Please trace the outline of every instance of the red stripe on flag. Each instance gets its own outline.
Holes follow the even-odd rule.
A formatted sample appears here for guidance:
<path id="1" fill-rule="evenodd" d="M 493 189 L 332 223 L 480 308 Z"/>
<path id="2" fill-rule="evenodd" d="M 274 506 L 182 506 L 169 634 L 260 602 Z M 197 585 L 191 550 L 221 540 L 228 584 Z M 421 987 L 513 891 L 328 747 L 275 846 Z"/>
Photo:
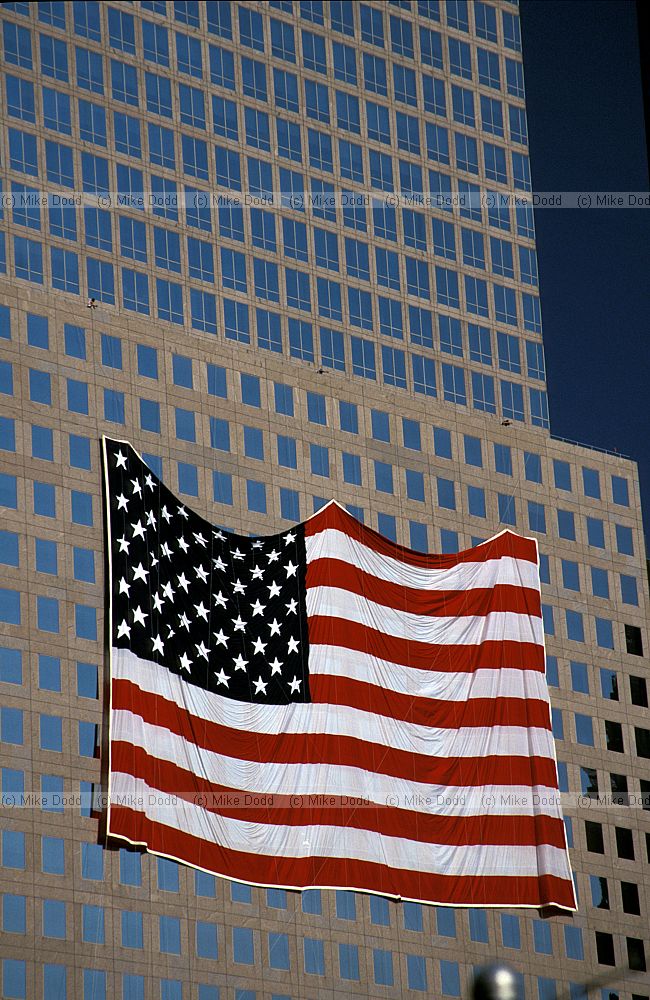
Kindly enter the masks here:
<path id="1" fill-rule="evenodd" d="M 160 696 L 137 688 L 126 680 L 113 680 L 113 711 L 123 708 L 157 726 L 161 726 L 199 746 L 245 760 L 291 764 L 345 764 L 412 780 L 436 780 L 436 766 L 440 766 L 440 780 L 452 770 L 456 762 L 460 768 L 468 758 L 438 758 L 415 754 L 348 736 L 322 733 L 252 733 L 247 730 L 231 729 L 192 715 L 187 710 Z M 492 726 L 526 726 L 550 730 L 548 705 L 542 701 L 523 700 L 519 698 L 478 698 L 462 702 L 435 701 L 403 695 L 344 677 L 315 676 L 311 680 L 313 701 L 344 705 L 413 723 L 447 730 Z M 505 757 L 500 759 L 527 762 L 529 758 Z M 481 777 L 471 784 L 487 784 Z M 503 781 L 511 773 L 504 768 Z M 491 758 L 479 757 L 482 762 Z"/>
<path id="2" fill-rule="evenodd" d="M 150 850 L 226 877 L 258 884 L 302 888 L 311 886 L 357 888 L 394 897 L 438 902 L 444 900 L 451 905 L 468 906 L 538 907 L 552 904 L 568 909 L 575 908 L 572 882 L 552 875 L 537 875 L 526 877 L 480 876 L 447 876 L 390 868 L 381 864 L 350 859 L 322 858 L 285 858 L 235 851 L 218 846 L 149 819 L 142 813 L 123 806 L 112 806 L 109 817 L 109 833 L 121 837 L 134 844 L 146 844 Z"/>
<path id="3" fill-rule="evenodd" d="M 541 603 L 539 591 L 514 585 L 498 585 L 488 588 L 471 588 L 461 591 L 418 589 L 386 581 L 367 573 L 355 566 L 338 559 L 320 558 L 308 562 L 306 581 L 307 589 L 320 586 L 337 588 L 355 593 L 370 601 L 392 608 L 398 611 L 435 617 L 449 617 L 484 616 L 492 612 L 508 612 L 541 618 Z"/>
<path id="4" fill-rule="evenodd" d="M 213 783 L 175 764 L 160 759 L 143 749 L 121 741 L 111 744 L 112 770 L 142 779 L 151 789 L 195 803 L 214 814 L 253 823 L 281 826 L 337 826 L 375 832 L 388 836 L 426 843 L 456 846 L 475 845 L 533 846 L 543 843 L 561 849 L 565 847 L 563 821 L 544 815 L 485 815 L 471 816 L 439 815 L 385 805 L 356 806 L 335 795 L 263 795 L 268 805 L 254 805 L 256 793 Z M 296 798 L 304 803 L 296 806 Z"/>
<path id="5" fill-rule="evenodd" d="M 228 728 L 195 716 L 162 696 L 143 691 L 127 680 L 113 680 L 112 711 L 123 709 L 133 713 L 152 725 L 162 727 L 203 749 L 237 759 L 262 763 L 313 764 L 348 766 L 412 781 L 451 786 L 480 786 L 489 784 L 523 786 L 542 785 L 552 787 L 556 785 L 555 763 L 544 757 L 491 756 L 471 758 L 442 758 L 409 752 L 368 742 L 351 736 L 301 733 L 264 734 Z M 518 704 L 505 708 L 508 715 L 517 716 L 517 722 L 503 724 L 521 725 L 522 716 L 519 699 L 510 699 Z M 466 710 L 468 703 L 439 703 L 456 710 L 459 716 Z M 339 681 L 333 684 L 345 694 L 349 689 Z M 378 697 L 391 693 L 375 688 Z M 316 678 L 319 690 L 326 678 Z M 539 728 L 548 728 L 548 710 L 546 706 L 546 724 Z M 400 696 L 410 705 L 413 699 Z M 381 714 L 391 714 L 385 710 Z"/>
<path id="6" fill-rule="evenodd" d="M 545 672 L 544 648 L 539 644 L 510 641 L 488 641 L 473 645 L 431 644 L 411 639 L 392 636 L 370 628 L 363 624 L 327 615 L 310 615 L 308 622 L 310 645 L 328 645 L 360 651 L 374 656 L 383 661 L 424 670 L 459 673 L 473 672 L 477 670 L 498 670 L 507 668 Z"/>
<path id="7" fill-rule="evenodd" d="M 461 702 L 438 701 L 419 698 L 363 683 L 352 678 L 320 674 L 310 676 L 310 690 L 313 702 L 337 705 L 347 705 L 363 711 L 425 726 L 446 729 L 455 729 L 472 727 L 523 726 L 550 730 L 549 709 L 548 703 L 540 700 L 501 697 L 497 698 L 476 698 Z"/>
<path id="8" fill-rule="evenodd" d="M 536 543 L 534 539 L 522 537 L 507 530 L 495 537 L 473 548 L 452 554 L 423 554 L 394 543 L 367 526 L 362 524 L 337 504 L 331 503 L 304 523 L 306 536 L 314 536 L 327 529 L 336 529 L 380 554 L 413 566 L 434 569 L 447 569 L 462 563 L 478 563 L 507 556 L 537 564 L 538 560 Z"/>

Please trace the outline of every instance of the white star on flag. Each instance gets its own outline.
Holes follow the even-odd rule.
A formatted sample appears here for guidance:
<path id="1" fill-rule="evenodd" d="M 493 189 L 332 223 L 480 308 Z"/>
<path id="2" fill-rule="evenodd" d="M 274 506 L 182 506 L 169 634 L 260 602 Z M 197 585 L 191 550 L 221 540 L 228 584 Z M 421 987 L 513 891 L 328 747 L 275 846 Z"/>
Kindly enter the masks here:
<path id="1" fill-rule="evenodd" d="M 134 609 L 133 614 L 133 618 L 134 624 L 140 624 L 145 627 L 145 620 L 148 616 L 148 613 L 143 612 L 140 606 L 139 606 Z"/>

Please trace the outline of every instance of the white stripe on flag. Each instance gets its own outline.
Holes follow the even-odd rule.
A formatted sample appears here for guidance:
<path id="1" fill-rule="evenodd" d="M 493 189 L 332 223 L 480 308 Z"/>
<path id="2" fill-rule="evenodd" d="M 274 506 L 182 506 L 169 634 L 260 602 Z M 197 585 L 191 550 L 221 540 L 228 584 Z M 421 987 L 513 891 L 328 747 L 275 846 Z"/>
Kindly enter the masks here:
<path id="1" fill-rule="evenodd" d="M 472 845 L 458 846 L 427 844 L 425 850 L 419 842 L 364 830 L 325 826 L 288 826 L 256 823 L 220 816 L 190 802 L 177 800 L 169 807 L 169 793 L 151 788 L 142 780 L 117 771 L 112 777 L 112 794 L 128 801 L 130 796 L 144 798 L 146 815 L 152 820 L 222 847 L 246 853 L 295 858 L 314 857 L 329 857 L 382 863 L 392 868 L 413 870 L 423 873 L 459 876 L 472 872 L 476 877 L 495 876 L 511 877 L 549 874 L 566 878 L 566 850 L 547 845 L 531 846 Z"/>
<path id="2" fill-rule="evenodd" d="M 370 743 L 411 752 L 421 752 L 442 757 L 474 757 L 479 746 L 482 756 L 531 756 L 555 759 L 552 734 L 545 729 L 522 726 L 468 727 L 452 730 L 429 727 L 378 716 L 344 705 L 337 706 L 334 712 L 328 704 L 314 703 L 293 703 L 282 705 L 263 705 L 234 701 L 186 682 L 179 676 L 150 661 L 142 660 L 129 650 L 113 647 L 113 675 L 115 679 L 129 680 L 141 690 L 164 698 L 196 718 L 208 721 L 227 728 L 261 734 L 324 734 L 361 738 Z"/>
<path id="3" fill-rule="evenodd" d="M 396 692 L 443 701 L 464 702 L 471 699 L 504 697 L 533 699 L 548 702 L 548 691 L 544 674 L 535 670 L 520 670 L 515 668 L 479 669 L 473 672 L 429 671 L 394 663 L 361 651 L 322 643 L 310 646 L 309 659 L 310 674 L 346 677 Z"/>
<path id="4" fill-rule="evenodd" d="M 337 529 L 328 528 L 312 535 L 307 535 L 305 540 L 307 563 L 323 558 L 338 559 L 379 579 L 419 590 L 465 591 L 477 588 L 491 588 L 498 584 L 505 584 L 539 590 L 539 578 L 537 565 L 527 560 L 506 556 L 480 562 L 462 562 L 451 568 L 443 569 L 414 566 L 389 556 L 378 553 L 368 546 Z"/>
<path id="5" fill-rule="evenodd" d="M 298 796 L 318 795 L 360 798 L 381 806 L 399 804 L 401 808 L 408 808 L 408 801 L 417 801 L 417 811 L 434 815 L 465 816 L 496 815 L 559 815 L 559 792 L 545 786 L 497 786 L 487 785 L 463 787 L 431 784 L 368 771 L 362 768 L 334 763 L 273 763 L 244 760 L 205 749 L 162 727 L 144 721 L 141 716 L 124 710 L 114 710 L 113 715 L 112 738 L 146 750 L 154 758 L 167 761 L 214 784 L 241 791 L 263 795 Z M 549 807 L 532 805 L 535 794 L 541 796 L 540 802 L 552 800 L 557 805 Z M 434 754 L 437 748 L 432 743 L 430 750 Z"/>
<path id="6" fill-rule="evenodd" d="M 510 612 L 493 611 L 484 616 L 431 617 L 396 610 L 340 588 L 319 586 L 308 588 L 306 595 L 306 606 L 308 615 L 330 616 L 358 623 L 366 627 L 391 636 L 436 645 L 476 645 L 486 642 L 527 642 L 543 645 L 543 627 L 541 618 Z"/>

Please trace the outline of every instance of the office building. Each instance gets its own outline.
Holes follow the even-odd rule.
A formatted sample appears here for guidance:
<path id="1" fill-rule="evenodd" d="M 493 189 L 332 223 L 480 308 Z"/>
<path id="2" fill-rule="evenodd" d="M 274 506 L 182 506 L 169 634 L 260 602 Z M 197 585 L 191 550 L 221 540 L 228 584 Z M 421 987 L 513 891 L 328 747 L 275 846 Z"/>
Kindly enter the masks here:
<path id="1" fill-rule="evenodd" d="M 518 9 L 508 0 L 368 2 L 116 2 L 4 3 L 0 12 L 3 60 L 1 149 L 0 290 L 0 726 L 3 806 L 0 863 L 2 997 L 14 1000 L 323 1000 L 336 997 L 467 996 L 473 966 L 504 958 L 520 973 L 527 1000 L 582 996 L 577 984 L 622 969 L 590 997 L 647 1000 L 648 912 L 650 885 L 650 730 L 647 683 L 648 597 L 637 473 L 632 460 L 554 438 L 548 420 L 531 191 Z M 234 884 L 101 840 L 101 800 L 105 614 L 100 435 L 129 439 L 182 500 L 212 521 L 239 532 L 271 533 L 308 516 L 332 496 L 381 533 L 418 550 L 457 551 L 508 526 L 539 539 L 549 680 L 569 846 L 579 900 L 576 916 L 541 919 L 537 913 L 439 909 L 343 892 L 295 893 Z"/>

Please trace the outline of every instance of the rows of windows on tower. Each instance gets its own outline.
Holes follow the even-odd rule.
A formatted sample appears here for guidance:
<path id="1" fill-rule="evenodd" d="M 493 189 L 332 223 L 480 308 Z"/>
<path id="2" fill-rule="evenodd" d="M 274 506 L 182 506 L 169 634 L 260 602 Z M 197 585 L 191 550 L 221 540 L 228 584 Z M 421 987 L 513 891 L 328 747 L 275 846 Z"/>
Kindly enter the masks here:
<path id="1" fill-rule="evenodd" d="M 11 173 L 45 180 L 57 203 L 38 204 L 38 188 L 17 176 L 10 179 L 12 238 L 0 230 L 0 267 L 17 277 L 146 315 L 362 377 L 545 427 L 548 420 L 543 358 L 532 207 L 498 197 L 499 184 L 525 192 L 529 186 L 521 61 L 489 48 L 497 41 L 519 53 L 518 14 L 477 3 L 471 34 L 468 4 L 446 4 L 444 25 L 438 4 L 401 5 L 394 13 L 365 5 L 332 7 L 329 24 L 342 40 L 317 33 L 325 15 L 304 5 L 270 5 L 269 17 L 243 6 L 225 3 L 208 7 L 205 36 L 201 10 L 173 4 L 173 26 L 146 17 L 171 13 L 171 4 L 144 9 L 142 18 L 114 7 L 102 12 L 78 3 L 72 11 L 74 44 L 48 30 L 66 28 L 65 9 L 41 10 L 33 29 L 16 20 L 3 20 L 4 57 L 13 70 L 6 78 L 8 160 Z M 474 366 L 491 365 L 494 353 L 500 369 L 516 377 L 498 379 Z M 415 352 L 362 335 L 376 330 L 391 341 L 410 340 Z M 467 361 L 472 371 L 430 356 L 429 351 Z M 78 189 L 97 203 L 80 206 L 69 192 Z M 80 149 L 59 141 L 54 133 L 83 141 Z M 256 196 L 258 205 L 242 206 L 237 193 Z M 409 202 L 400 207 L 390 202 L 395 190 Z M 366 49 L 390 49 L 392 61 Z M 293 12 L 310 28 L 283 19 Z M 221 193 L 220 203 L 210 205 L 209 190 Z M 252 104 L 234 101 L 235 86 Z M 416 40 L 424 72 L 415 70 Z M 26 5 L 13 4 L 14 14 L 29 14 Z M 43 120 L 43 131 L 19 128 Z M 247 297 L 252 294 L 264 305 L 252 309 Z M 225 141 L 210 145 L 206 131 Z M 517 375 L 534 381 L 526 391 Z M 414 301 L 435 302 L 436 312 Z M 209 237 L 219 235 L 219 253 Z M 136 59 L 141 38 L 144 61 Z"/>

